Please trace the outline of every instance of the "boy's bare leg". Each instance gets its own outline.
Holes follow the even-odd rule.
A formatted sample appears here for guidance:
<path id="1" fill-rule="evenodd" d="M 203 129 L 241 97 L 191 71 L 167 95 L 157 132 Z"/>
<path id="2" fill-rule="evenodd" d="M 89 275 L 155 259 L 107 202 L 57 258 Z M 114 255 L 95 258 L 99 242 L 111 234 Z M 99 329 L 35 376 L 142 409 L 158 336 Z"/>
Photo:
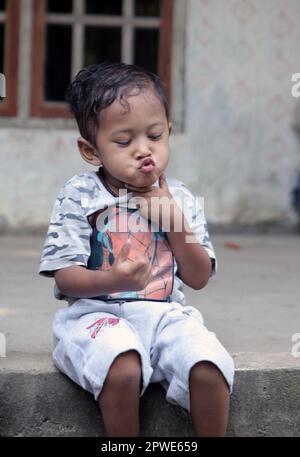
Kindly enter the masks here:
<path id="1" fill-rule="evenodd" d="M 139 354 L 135 351 L 131 350 L 121 354 L 114 361 L 109 371 L 100 395 L 98 400 L 107 436 L 110 437 L 133 437 L 139 435 L 139 401 L 141 374 L 141 364 Z"/>
<path id="2" fill-rule="evenodd" d="M 190 391 L 191 415 L 196 436 L 209 437 L 218 437 L 225 436 L 228 421 L 229 411 L 230 396 L 228 384 L 219 369 L 213 364 L 209 362 L 199 362 L 191 369 L 190 376 Z"/>

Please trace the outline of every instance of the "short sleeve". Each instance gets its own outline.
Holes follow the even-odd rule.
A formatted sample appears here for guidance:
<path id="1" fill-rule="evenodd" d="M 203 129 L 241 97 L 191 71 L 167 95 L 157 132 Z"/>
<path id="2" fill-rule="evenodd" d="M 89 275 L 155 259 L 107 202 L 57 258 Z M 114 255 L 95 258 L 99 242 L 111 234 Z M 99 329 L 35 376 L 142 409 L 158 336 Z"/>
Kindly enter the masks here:
<path id="1" fill-rule="evenodd" d="M 172 188 L 172 185 L 169 187 L 177 203 L 180 204 L 182 210 L 191 230 L 194 234 L 199 242 L 209 255 L 212 263 L 212 268 L 211 277 L 217 272 L 217 259 L 213 245 L 211 241 L 204 212 L 204 199 L 201 197 L 195 197 L 192 193 L 183 183 L 176 181 L 178 184 Z"/>
<path id="2" fill-rule="evenodd" d="M 56 270 L 75 265 L 87 266 L 88 261 L 90 254 L 90 238 L 92 229 L 87 219 L 84 215 L 81 194 L 80 180 L 72 177 L 61 190 L 54 204 L 46 237 L 39 266 L 38 274 L 48 277 L 53 277 Z"/>

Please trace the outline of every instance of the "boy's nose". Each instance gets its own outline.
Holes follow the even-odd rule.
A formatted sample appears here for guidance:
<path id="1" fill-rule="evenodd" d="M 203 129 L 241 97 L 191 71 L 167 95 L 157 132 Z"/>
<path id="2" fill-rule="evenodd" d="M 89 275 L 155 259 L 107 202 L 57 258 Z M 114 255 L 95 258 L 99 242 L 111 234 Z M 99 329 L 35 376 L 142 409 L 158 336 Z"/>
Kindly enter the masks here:
<path id="1" fill-rule="evenodd" d="M 145 144 L 141 145 L 141 143 L 137 148 L 135 154 L 135 158 L 138 159 L 142 159 L 150 155 L 151 155 L 151 151 L 147 145 Z"/>

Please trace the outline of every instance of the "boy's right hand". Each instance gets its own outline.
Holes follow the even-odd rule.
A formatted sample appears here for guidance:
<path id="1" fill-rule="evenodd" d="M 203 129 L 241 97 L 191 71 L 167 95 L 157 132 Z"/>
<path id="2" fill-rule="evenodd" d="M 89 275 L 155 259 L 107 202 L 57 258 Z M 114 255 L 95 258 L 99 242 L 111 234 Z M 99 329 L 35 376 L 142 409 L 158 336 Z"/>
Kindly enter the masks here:
<path id="1" fill-rule="evenodd" d="M 114 262 L 110 271 L 113 277 L 113 281 L 116 285 L 116 291 L 136 291 L 144 289 L 151 279 L 152 265 L 146 254 L 142 255 L 134 260 L 129 259 L 129 254 L 131 246 L 130 240 L 128 240 L 122 247 L 117 257 Z"/>

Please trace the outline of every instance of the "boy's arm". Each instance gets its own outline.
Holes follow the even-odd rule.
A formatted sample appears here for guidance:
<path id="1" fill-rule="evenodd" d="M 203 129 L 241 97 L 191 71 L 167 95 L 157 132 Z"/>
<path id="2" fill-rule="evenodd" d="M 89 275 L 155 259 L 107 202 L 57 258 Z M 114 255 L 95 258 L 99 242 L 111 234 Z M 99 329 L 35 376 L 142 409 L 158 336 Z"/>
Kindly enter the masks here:
<path id="1" fill-rule="evenodd" d="M 54 275 L 57 286 L 64 295 L 72 297 L 85 298 L 95 297 L 99 295 L 116 292 L 115 285 L 112 276 L 109 271 L 89 270 L 81 266 L 74 265 L 55 271 Z"/>
<path id="2" fill-rule="evenodd" d="M 147 254 L 140 256 L 134 260 L 130 260 L 128 256 L 132 245 L 128 242 L 124 244 L 115 260 L 111 269 L 107 271 L 99 270 L 90 270 L 78 265 L 71 266 L 57 270 L 54 274 L 56 283 L 60 291 L 66 296 L 81 298 L 90 298 L 105 294 L 109 294 L 117 292 L 143 290 L 151 279 L 152 269 L 152 265 L 148 258 Z"/>
<path id="3" fill-rule="evenodd" d="M 146 218 L 150 219 L 159 226 L 163 226 L 168 238 L 169 243 L 176 260 L 178 268 L 178 276 L 182 279 L 184 283 L 196 290 L 203 288 L 207 284 L 212 272 L 212 264 L 211 259 L 206 250 L 202 247 L 194 233 L 191 229 L 186 218 L 174 199 L 169 189 L 165 176 L 162 174 L 159 179 L 159 187 L 152 187 L 143 191 L 128 184 L 127 188 L 132 191 L 134 197 L 143 197 L 139 201 L 140 211 Z M 166 206 L 162 205 L 152 205 L 151 200 L 153 197 L 158 198 L 162 198 L 161 202 L 167 203 Z M 179 227 L 180 231 L 175 229 Z"/>
<path id="4" fill-rule="evenodd" d="M 173 224 L 170 225 L 170 229 L 167 233 L 167 237 L 178 266 L 178 276 L 182 279 L 185 284 L 194 289 L 198 290 L 204 287 L 207 283 L 211 275 L 212 264 L 209 256 L 204 248 L 199 243 L 196 237 L 191 230 L 185 217 L 177 205 L 174 205 L 173 214 Z M 174 231 L 174 224 L 176 228 L 179 219 L 179 224 L 178 226 L 182 228 L 181 231 Z M 174 223 L 175 219 L 177 220 L 176 224 Z"/>

